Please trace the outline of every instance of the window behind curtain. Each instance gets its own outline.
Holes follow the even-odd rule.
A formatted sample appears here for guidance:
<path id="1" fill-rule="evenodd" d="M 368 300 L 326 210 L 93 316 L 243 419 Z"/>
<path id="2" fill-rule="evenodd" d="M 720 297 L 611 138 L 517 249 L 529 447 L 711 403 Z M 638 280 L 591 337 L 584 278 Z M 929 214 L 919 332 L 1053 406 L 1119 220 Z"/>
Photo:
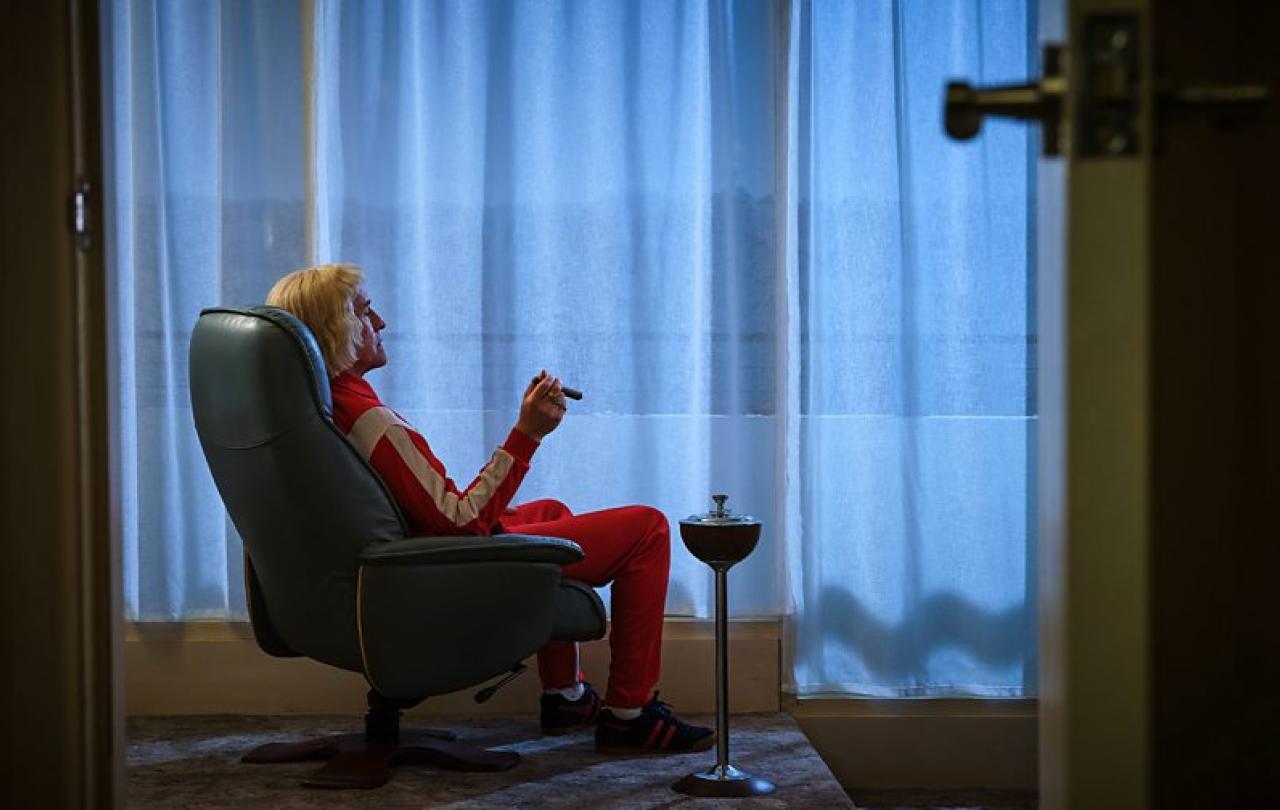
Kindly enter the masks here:
<path id="1" fill-rule="evenodd" d="M 317 3 L 306 32 L 297 3 L 107 3 L 113 306 L 127 611 L 133 619 L 243 618 L 240 547 L 202 462 L 186 401 L 185 354 L 191 326 L 202 306 L 259 302 L 277 277 L 310 261 L 357 261 L 386 320 L 391 366 L 369 377 L 386 401 L 421 429 L 463 485 L 510 428 L 527 377 L 546 366 L 587 395 L 540 451 L 520 498 L 559 497 L 578 511 L 640 501 L 660 507 L 672 521 L 705 508 L 713 490 L 766 523 L 761 547 L 729 577 L 736 614 L 795 613 L 787 636 L 797 693 L 1018 695 L 1034 689 L 1032 462 L 1034 325 L 1028 271 L 1029 135 L 1014 127 L 991 126 L 976 144 L 950 144 L 940 133 L 940 89 L 956 75 L 995 84 L 1029 75 L 1031 17 L 1025 3 L 832 2 Z M 668 612 L 709 616 L 711 575 L 676 543 Z M 302 62 L 302 39 L 310 39 L 311 71 Z"/>

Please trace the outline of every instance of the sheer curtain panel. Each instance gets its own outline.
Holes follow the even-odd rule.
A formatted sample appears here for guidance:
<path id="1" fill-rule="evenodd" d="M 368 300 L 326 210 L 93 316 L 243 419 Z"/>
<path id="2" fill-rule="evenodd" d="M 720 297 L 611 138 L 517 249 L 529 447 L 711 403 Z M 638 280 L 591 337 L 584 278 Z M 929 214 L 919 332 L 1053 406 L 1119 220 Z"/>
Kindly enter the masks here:
<path id="1" fill-rule="evenodd" d="M 115 479 L 122 541 L 126 615 L 129 619 L 167 621 L 209 618 L 245 618 L 241 547 L 205 465 L 191 418 L 186 365 L 190 332 L 202 307 L 261 302 L 275 277 L 303 264 L 305 253 L 301 37 L 299 5 L 286 2 L 173 3 L 160 0 L 103 3 L 107 160 L 108 292 L 112 355 L 112 423 L 119 449 Z"/>
<path id="2" fill-rule="evenodd" d="M 1036 133 L 1019 124 L 984 123 L 983 138 L 962 145 L 946 138 L 941 127 L 941 92 L 949 78 L 965 77 L 982 84 L 1015 83 L 1032 73 L 1034 21 L 1027 3 L 995 1 L 937 3 L 923 2 L 795 2 L 789 11 L 788 235 L 785 263 L 790 311 L 799 322 L 790 328 L 789 539 L 788 567 L 795 605 L 788 641 L 795 690 L 799 695 L 854 694 L 896 697 L 952 695 L 1018 696 L 1035 690 L 1034 323 L 1030 241 Z"/>
<path id="3" fill-rule="evenodd" d="M 556 497 L 578 512 L 635 502 L 654 505 L 674 521 L 709 508 L 711 492 L 728 492 L 732 508 L 749 511 L 773 527 L 781 481 L 776 472 L 775 361 L 775 61 L 779 59 L 779 7 L 767 4 L 662 2 L 412 3 L 316 2 L 317 260 L 361 263 L 373 300 L 385 319 L 390 365 L 369 377 L 382 396 L 425 434 L 455 477 L 470 479 L 514 423 L 519 396 L 531 375 L 546 367 L 587 394 L 543 446 L 521 489 L 521 498 Z M 738 614 L 777 614 L 785 608 L 781 536 L 774 531 L 731 579 L 731 603 Z M 711 573 L 676 541 L 667 607 L 669 614 L 708 616 L 712 608 Z"/>

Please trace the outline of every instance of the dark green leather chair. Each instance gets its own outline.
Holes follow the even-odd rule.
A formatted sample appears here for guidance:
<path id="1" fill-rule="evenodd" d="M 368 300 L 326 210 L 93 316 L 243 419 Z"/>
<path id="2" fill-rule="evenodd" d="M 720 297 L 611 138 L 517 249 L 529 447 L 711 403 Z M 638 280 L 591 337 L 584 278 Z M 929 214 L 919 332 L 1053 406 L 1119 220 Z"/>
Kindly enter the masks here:
<path id="1" fill-rule="evenodd" d="M 427 732 L 400 740 L 399 712 L 431 696 L 468 688 L 501 674 L 520 671 L 520 662 L 549 640 L 588 640 L 604 636 L 606 615 L 598 595 L 586 585 L 561 579 L 561 566 L 582 559 L 581 548 L 564 539 L 507 534 L 488 537 L 412 537 L 385 486 L 332 422 L 329 384 L 315 339 L 303 323 L 284 309 L 262 307 L 205 309 L 194 328 L 190 348 L 190 393 L 197 432 L 218 490 L 244 542 L 246 587 L 253 630 L 260 647 L 273 656 L 302 656 L 364 675 L 370 686 L 365 734 L 262 746 L 244 759 L 261 763 L 330 757 L 329 762 L 303 784 L 330 787 L 374 787 L 386 781 L 392 761 L 417 760 L 476 771 L 512 768 L 520 758 L 513 752 L 479 750 L 456 743 L 448 732 Z"/>

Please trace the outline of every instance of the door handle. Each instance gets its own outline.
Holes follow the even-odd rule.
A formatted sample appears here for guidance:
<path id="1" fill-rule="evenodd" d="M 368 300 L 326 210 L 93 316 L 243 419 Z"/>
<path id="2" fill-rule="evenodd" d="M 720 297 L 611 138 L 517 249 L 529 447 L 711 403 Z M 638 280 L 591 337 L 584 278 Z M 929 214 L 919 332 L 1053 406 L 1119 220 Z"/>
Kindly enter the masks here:
<path id="1" fill-rule="evenodd" d="M 1142 103 L 1138 19 L 1134 14 L 1105 14 L 1085 16 L 1072 43 L 1079 66 L 1073 81 L 1079 85 L 1069 88 L 1065 65 L 1066 54 L 1059 44 L 1044 47 L 1044 76 L 1039 82 L 977 89 L 962 81 L 947 84 L 944 114 L 945 130 L 953 139 L 966 140 L 978 135 L 983 117 L 989 115 L 1041 122 L 1044 155 L 1060 155 L 1070 140 L 1077 156 L 1105 158 L 1130 157 L 1139 153 Z M 1222 85 L 1198 84 L 1179 86 L 1160 81 L 1154 92 L 1154 122 L 1157 126 L 1190 121 L 1206 121 L 1225 129 L 1255 121 L 1270 102 L 1270 88 L 1261 84 Z M 1072 136 L 1067 138 L 1062 124 L 1069 89 L 1074 93 Z"/>
<path id="2" fill-rule="evenodd" d="M 995 116 L 1037 121 L 1041 123 L 1043 151 L 1045 155 L 1056 155 L 1061 153 L 1061 124 L 1062 108 L 1067 90 L 1067 80 L 1063 71 L 1061 45 L 1045 46 L 1043 54 L 1044 76 L 1040 81 L 1026 84 L 975 88 L 965 82 L 952 82 L 947 85 L 944 109 L 945 129 L 948 135 L 957 140 L 969 140 L 979 133 L 983 116 Z"/>

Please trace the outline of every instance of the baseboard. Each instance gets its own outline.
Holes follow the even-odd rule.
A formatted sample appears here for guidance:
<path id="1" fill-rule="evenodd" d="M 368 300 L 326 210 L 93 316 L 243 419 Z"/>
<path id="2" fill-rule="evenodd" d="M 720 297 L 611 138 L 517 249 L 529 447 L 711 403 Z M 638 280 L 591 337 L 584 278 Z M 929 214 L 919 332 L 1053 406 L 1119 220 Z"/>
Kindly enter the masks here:
<path id="1" fill-rule="evenodd" d="M 304 659 L 271 658 L 257 647 L 248 624 L 217 622 L 173 624 L 133 623 L 126 628 L 126 711 L 130 716 L 197 714 L 362 714 L 367 684 L 361 676 Z M 710 622 L 669 618 L 664 630 L 662 679 L 657 686 L 665 700 L 687 713 L 714 713 L 714 629 Z M 730 705 L 733 712 L 777 712 L 780 708 L 779 621 L 771 620 L 730 622 Z M 419 715 L 531 713 L 536 710 L 540 691 L 534 659 L 527 660 L 532 670 L 505 687 L 484 705 L 473 702 L 474 689 L 432 698 L 410 712 Z M 606 639 L 581 645 L 582 665 L 588 679 L 602 686 L 607 680 L 609 653 Z"/>
<path id="2" fill-rule="evenodd" d="M 1036 700 L 928 699 L 855 699 L 786 701 L 782 707 L 791 714 L 845 788 L 997 789 L 1035 790 L 1038 784 L 1037 741 L 1038 704 Z"/>

